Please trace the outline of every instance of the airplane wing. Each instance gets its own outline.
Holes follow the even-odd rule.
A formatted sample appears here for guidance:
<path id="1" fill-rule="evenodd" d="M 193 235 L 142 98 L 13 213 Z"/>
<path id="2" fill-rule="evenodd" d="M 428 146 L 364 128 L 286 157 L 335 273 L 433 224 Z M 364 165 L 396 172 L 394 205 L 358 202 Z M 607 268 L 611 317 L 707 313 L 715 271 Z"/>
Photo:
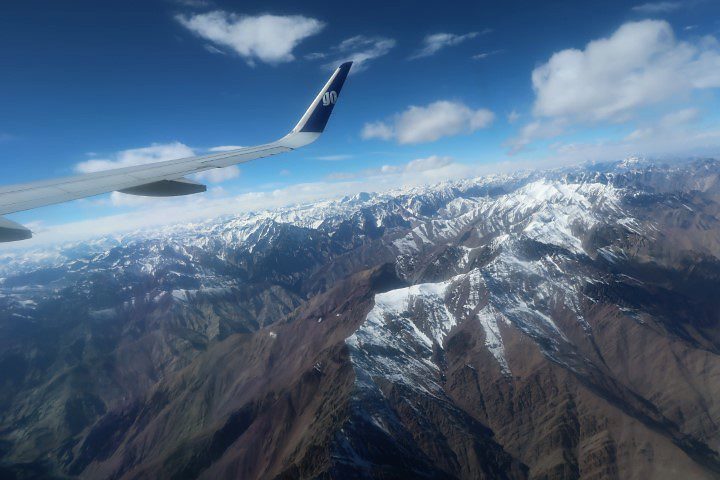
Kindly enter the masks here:
<path id="1" fill-rule="evenodd" d="M 290 151 L 314 142 L 324 130 L 353 62 L 347 62 L 337 68 L 295 127 L 285 136 L 275 142 L 208 155 L 157 162 L 138 166 L 121 168 L 76 176 L 24 184 L 0 187 L 0 215 L 16 212 L 115 191 L 137 195 L 165 197 L 205 192 L 207 187 L 184 177 L 191 174 L 215 168 L 221 168 Z M 0 216 L 0 243 L 32 238 L 31 230 Z"/>

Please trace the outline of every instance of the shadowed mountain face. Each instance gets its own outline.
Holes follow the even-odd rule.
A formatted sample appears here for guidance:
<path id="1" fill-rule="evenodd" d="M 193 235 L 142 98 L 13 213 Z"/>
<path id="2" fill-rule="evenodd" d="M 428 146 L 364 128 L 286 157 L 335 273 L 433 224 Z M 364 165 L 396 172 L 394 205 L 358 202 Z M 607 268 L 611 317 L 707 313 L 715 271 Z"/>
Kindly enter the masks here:
<path id="1" fill-rule="evenodd" d="M 628 159 L 621 163 L 558 171 L 483 178 L 385 194 L 364 194 L 339 200 L 141 234 L 6 255 L 0 262 L 0 478 L 195 478 L 292 479 L 302 478 L 563 479 L 710 479 L 720 477 L 720 173 L 720 162 L 709 160 L 662 166 Z"/>

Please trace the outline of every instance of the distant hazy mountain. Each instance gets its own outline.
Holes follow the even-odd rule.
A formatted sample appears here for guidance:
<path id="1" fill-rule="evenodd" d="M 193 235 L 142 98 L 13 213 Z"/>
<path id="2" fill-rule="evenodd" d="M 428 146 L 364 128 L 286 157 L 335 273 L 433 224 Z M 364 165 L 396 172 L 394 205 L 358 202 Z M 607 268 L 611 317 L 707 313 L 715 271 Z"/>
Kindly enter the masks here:
<path id="1" fill-rule="evenodd" d="M 630 158 L 614 164 L 477 179 L 380 194 L 370 194 L 147 233 L 3 255 L 0 276 L 0 478 L 205 478 L 280 479 L 313 478 L 699 479 L 720 478 L 720 161 L 704 160 L 661 165 Z"/>

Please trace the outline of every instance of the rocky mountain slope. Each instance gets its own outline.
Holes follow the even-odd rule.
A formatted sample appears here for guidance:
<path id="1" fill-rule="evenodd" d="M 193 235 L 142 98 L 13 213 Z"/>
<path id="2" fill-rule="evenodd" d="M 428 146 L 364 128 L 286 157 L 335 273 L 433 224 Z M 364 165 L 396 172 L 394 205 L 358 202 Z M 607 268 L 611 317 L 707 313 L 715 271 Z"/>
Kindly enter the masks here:
<path id="1" fill-rule="evenodd" d="M 632 158 L 615 164 L 483 178 L 381 194 L 371 194 L 82 243 L 0 255 L 0 475 L 12 478 L 384 478 L 633 479 L 662 478 L 711 479 L 720 475 L 720 161 L 706 160 L 660 165 Z"/>

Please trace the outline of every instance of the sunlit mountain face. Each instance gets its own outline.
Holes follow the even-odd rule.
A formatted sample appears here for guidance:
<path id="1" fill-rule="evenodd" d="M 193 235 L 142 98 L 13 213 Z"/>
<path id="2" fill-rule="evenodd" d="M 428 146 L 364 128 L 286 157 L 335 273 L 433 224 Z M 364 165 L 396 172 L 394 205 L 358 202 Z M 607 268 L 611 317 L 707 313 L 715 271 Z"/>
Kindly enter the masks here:
<path id="1" fill-rule="evenodd" d="M 720 161 L 698 160 L 661 164 L 629 158 L 617 163 L 474 179 L 380 194 L 364 194 L 325 202 L 134 234 L 6 254 L 0 264 L 0 476 L 6 478 L 200 478 L 287 479 L 304 478 L 579 479 L 713 479 L 720 473 Z"/>

